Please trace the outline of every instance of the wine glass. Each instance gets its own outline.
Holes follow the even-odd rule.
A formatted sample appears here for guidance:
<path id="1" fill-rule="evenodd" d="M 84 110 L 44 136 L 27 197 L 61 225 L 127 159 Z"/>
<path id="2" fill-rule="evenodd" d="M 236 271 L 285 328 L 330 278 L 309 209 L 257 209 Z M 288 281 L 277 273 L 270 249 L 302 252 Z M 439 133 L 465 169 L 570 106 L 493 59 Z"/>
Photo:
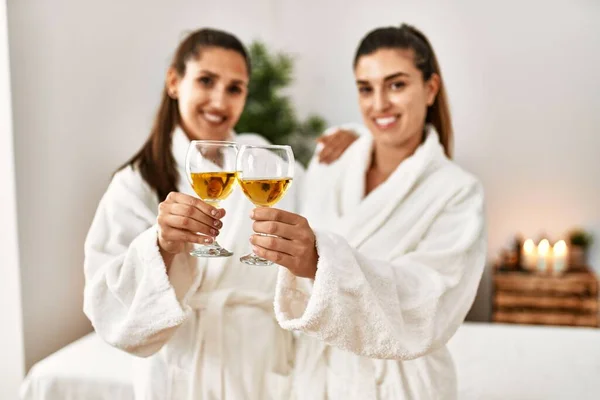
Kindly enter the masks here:
<path id="1" fill-rule="evenodd" d="M 217 208 L 219 203 L 230 195 L 234 187 L 236 179 L 236 160 L 238 147 L 235 142 L 200 140 L 195 140 L 190 143 L 186 157 L 186 172 L 190 185 L 201 200 Z M 206 245 L 195 244 L 190 254 L 197 257 L 228 257 L 234 254 L 220 246 L 216 240 L 212 244 Z"/>
<path id="2" fill-rule="evenodd" d="M 292 183 L 295 162 L 293 152 L 290 146 L 280 146 L 276 145 L 258 146 L 244 145 L 239 150 L 237 160 L 237 178 L 243 192 L 250 201 L 257 207 L 271 207 L 281 200 Z M 240 258 L 241 262 L 251 265 L 266 266 L 274 264 L 252 252 Z"/>

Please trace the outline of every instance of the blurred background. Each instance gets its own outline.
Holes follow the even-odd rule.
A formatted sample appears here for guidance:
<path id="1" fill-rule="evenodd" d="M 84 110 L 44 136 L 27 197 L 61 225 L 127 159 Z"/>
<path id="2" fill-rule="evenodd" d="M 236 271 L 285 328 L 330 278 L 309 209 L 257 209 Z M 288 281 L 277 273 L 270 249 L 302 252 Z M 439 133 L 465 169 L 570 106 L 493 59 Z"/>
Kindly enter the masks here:
<path id="1" fill-rule="evenodd" d="M 449 95 L 455 130 L 455 160 L 482 180 L 486 194 L 490 262 L 468 320 L 483 322 L 493 321 L 494 262 L 502 250 L 512 246 L 516 235 L 534 239 L 568 239 L 568 231 L 578 227 L 598 239 L 587 246 L 587 265 L 600 273 L 600 77 L 600 2 L 589 0 L 554 1 L 514 0 L 487 2 L 467 0 L 457 2 L 384 0 L 353 2 L 338 0 L 253 0 L 121 2 L 60 0 L 1 0 L 0 7 L 0 205 L 2 220 L 0 248 L 0 297 L 2 309 L 0 339 L 0 398 L 10 398 L 32 365 L 92 330 L 82 311 L 83 287 L 83 243 L 99 200 L 109 182 L 112 172 L 140 147 L 149 132 L 171 53 L 186 32 L 201 27 L 222 28 L 235 34 L 248 45 L 259 41 L 270 55 L 285 54 L 291 66 L 277 93 L 292 110 L 293 122 L 279 141 L 292 142 L 300 150 L 310 152 L 314 136 L 322 127 L 360 121 L 351 61 L 360 38 L 374 27 L 409 22 L 423 31 L 430 39 L 439 58 Z"/>

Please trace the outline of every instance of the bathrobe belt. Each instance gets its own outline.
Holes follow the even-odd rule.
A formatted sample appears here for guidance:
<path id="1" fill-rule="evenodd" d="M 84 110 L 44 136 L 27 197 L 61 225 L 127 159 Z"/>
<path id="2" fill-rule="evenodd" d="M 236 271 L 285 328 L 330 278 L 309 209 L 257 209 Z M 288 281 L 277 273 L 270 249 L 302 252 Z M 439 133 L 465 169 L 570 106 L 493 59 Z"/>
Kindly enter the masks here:
<path id="1" fill-rule="evenodd" d="M 194 345 L 194 361 L 190 383 L 190 398 L 197 398 L 208 399 L 215 398 L 219 399 L 223 398 L 224 375 L 224 315 L 226 307 L 247 306 L 262 308 L 268 313 L 273 314 L 273 297 L 272 293 L 246 291 L 235 289 L 220 289 L 215 291 L 199 292 L 192 296 L 187 304 L 198 313 L 198 324 L 197 335 Z M 198 365 L 202 351 L 204 352 L 202 359 L 208 362 L 207 372 L 211 378 L 203 381 L 202 388 L 196 388 Z M 198 396 L 201 391 L 202 395 Z"/>

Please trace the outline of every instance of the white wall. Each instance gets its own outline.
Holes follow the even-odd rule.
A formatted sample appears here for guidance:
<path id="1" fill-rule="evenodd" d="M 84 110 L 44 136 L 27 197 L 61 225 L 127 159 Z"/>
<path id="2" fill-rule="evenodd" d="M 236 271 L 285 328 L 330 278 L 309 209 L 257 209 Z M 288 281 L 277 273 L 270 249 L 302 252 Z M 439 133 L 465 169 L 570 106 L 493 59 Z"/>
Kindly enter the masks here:
<path id="1" fill-rule="evenodd" d="M 2 0 L 0 4 L 0 188 L 0 210 L 2 210 L 2 227 L 0 231 L 0 307 L 1 311 L 0 316 L 0 399 L 11 399 L 16 398 L 19 385 L 24 374 L 24 363 L 22 318 L 17 230 L 15 176 L 13 153 L 13 143 L 10 76 L 8 57 L 8 35 L 6 13 L 6 2 Z"/>
<path id="2" fill-rule="evenodd" d="M 337 0 L 308 0 L 298 2 L 288 1 L 278 3 L 278 20 L 279 44 L 299 55 L 298 76 L 293 94 L 302 113 L 321 112 L 334 124 L 360 119 L 351 68 L 354 52 L 361 37 L 374 27 L 409 22 L 420 28 L 428 35 L 437 53 L 449 92 L 456 133 L 456 160 L 482 179 L 486 191 L 490 252 L 491 258 L 518 232 L 537 238 L 542 231 L 556 239 L 573 226 L 580 225 L 593 230 L 600 242 L 600 80 L 600 2 L 582 0 L 558 2 L 511 0 L 494 2 L 470 0 L 460 2 L 373 0 L 368 3 Z M 475 320 L 489 317 L 489 271 L 487 271 L 478 302 L 471 315 Z M 600 273 L 600 246 L 596 245 L 592 257 Z"/>
<path id="3" fill-rule="evenodd" d="M 149 3 L 141 0 L 125 2 L 82 2 L 71 0 L 54 0 L 50 2 L 19 1 L 9 2 L 8 13 L 12 73 L 19 227 L 21 254 L 26 363 L 27 369 L 36 361 L 89 331 L 90 326 L 82 311 L 83 271 L 83 241 L 98 202 L 109 181 L 111 173 L 140 147 L 148 133 L 161 90 L 164 73 L 176 45 L 186 31 L 205 26 L 229 29 L 247 41 L 257 37 L 273 36 L 271 9 L 267 0 L 248 2 L 230 1 L 174 1 Z"/>

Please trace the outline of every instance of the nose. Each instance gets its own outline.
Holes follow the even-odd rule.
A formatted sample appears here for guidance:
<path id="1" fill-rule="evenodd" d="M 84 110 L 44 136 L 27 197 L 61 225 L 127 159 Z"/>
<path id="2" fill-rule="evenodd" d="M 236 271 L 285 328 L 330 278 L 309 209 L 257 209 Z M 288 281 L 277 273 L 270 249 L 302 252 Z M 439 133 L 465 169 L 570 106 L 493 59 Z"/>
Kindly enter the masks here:
<path id="1" fill-rule="evenodd" d="M 389 107 L 390 103 L 388 95 L 386 91 L 384 90 L 376 90 L 374 94 L 374 98 L 373 105 L 374 111 L 379 112 L 385 111 Z"/>
<path id="2" fill-rule="evenodd" d="M 225 87 L 218 86 L 213 88 L 210 99 L 212 108 L 219 110 L 224 110 L 227 105 L 227 95 Z"/>

